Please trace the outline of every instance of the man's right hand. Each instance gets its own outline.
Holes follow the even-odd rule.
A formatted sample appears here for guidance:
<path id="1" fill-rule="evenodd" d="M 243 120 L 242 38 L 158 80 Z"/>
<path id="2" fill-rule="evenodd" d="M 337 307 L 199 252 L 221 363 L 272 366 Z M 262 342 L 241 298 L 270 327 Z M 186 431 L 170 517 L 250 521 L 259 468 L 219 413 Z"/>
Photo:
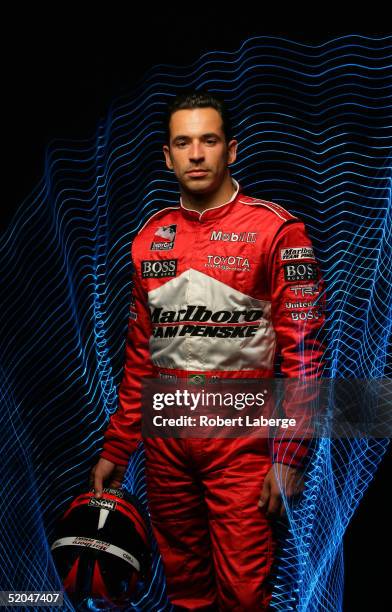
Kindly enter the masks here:
<path id="1" fill-rule="evenodd" d="M 110 488 L 120 488 L 127 468 L 127 466 L 118 465 L 104 458 L 100 458 L 96 465 L 92 469 L 90 473 L 89 483 L 91 487 L 94 487 L 95 495 L 97 498 L 101 497 L 104 483 L 110 476 L 111 478 L 109 485 Z"/>

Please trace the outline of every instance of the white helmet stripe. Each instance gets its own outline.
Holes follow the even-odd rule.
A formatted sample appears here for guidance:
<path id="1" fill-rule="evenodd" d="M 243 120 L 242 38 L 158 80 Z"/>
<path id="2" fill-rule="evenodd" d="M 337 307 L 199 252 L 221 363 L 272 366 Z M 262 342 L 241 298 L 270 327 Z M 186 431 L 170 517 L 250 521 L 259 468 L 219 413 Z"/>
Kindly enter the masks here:
<path id="1" fill-rule="evenodd" d="M 69 537 L 66 537 L 56 540 L 51 547 L 51 550 L 63 546 L 79 546 L 96 549 L 113 555 L 122 559 L 133 566 L 138 571 L 140 571 L 140 563 L 134 556 L 123 549 L 100 540 L 79 536 L 73 536 Z"/>

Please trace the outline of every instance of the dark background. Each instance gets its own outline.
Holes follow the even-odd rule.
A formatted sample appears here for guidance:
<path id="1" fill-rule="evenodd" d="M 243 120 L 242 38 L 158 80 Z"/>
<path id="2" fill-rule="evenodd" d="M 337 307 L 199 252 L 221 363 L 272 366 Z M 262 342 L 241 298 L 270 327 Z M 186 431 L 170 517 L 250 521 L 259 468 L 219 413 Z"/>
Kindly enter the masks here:
<path id="1" fill-rule="evenodd" d="M 318 16 L 317 22 L 324 25 L 324 31 L 303 24 L 313 15 L 283 14 L 268 20 L 265 15 L 243 14 L 199 4 L 190 4 L 180 9 L 173 7 L 158 12 L 151 8 L 149 17 L 140 13 L 97 15 L 91 4 L 91 15 L 80 15 L 76 9 L 40 16 L 16 15 L 2 25 L 10 37 L 3 52 L 2 88 L 3 92 L 3 150 L 6 154 L 4 182 L 6 194 L 1 205 L 0 221 L 2 229 L 8 226 L 16 209 L 29 194 L 42 175 L 46 145 L 54 139 L 82 139 L 93 135 L 99 118 L 103 116 L 112 100 L 129 92 L 149 67 L 158 63 L 175 64 L 190 64 L 208 50 L 234 51 L 250 36 L 276 35 L 310 44 L 323 42 L 345 34 L 388 34 L 380 27 L 372 27 L 367 17 L 367 28 L 353 22 L 344 30 L 341 18 L 336 19 L 341 29 L 336 29 L 333 15 Z M 390 525 L 391 515 L 388 498 L 392 459 L 389 452 L 360 504 L 345 536 L 345 612 L 364 610 L 385 610 L 385 602 L 390 601 L 388 557 L 391 549 Z"/>

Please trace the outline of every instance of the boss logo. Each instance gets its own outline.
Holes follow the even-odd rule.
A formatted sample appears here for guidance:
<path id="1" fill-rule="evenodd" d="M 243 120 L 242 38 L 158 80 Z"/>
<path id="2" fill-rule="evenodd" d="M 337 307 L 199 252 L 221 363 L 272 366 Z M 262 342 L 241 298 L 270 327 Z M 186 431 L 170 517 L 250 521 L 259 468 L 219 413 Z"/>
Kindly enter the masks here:
<path id="1" fill-rule="evenodd" d="M 308 311 L 292 312 L 290 314 L 292 319 L 295 320 L 300 320 L 300 321 L 316 319 L 317 321 L 322 315 L 322 310 L 320 309 L 315 309 L 313 310 Z"/>
<path id="2" fill-rule="evenodd" d="M 102 499 L 98 499 L 94 497 L 92 497 L 89 502 L 89 506 L 97 507 L 101 509 L 111 510 L 115 510 L 116 506 L 116 502 L 114 500 Z"/>
<path id="3" fill-rule="evenodd" d="M 314 280 L 318 280 L 318 274 L 317 265 L 312 263 L 298 263 L 294 264 L 284 264 L 284 277 L 286 281 L 293 281 Z"/>
<path id="4" fill-rule="evenodd" d="M 162 260 L 143 260 L 141 263 L 141 273 L 143 278 L 153 278 L 174 277 L 176 276 L 177 268 L 177 259 L 166 259 Z"/>

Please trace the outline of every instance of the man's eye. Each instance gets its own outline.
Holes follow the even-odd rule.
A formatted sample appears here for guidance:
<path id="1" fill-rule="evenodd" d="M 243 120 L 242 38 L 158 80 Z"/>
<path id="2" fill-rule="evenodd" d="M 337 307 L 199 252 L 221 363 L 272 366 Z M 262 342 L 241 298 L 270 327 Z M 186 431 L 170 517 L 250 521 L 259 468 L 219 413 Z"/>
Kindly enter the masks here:
<path id="1" fill-rule="evenodd" d="M 216 139 L 210 138 L 212 139 L 207 139 L 207 143 L 210 144 L 214 144 L 216 143 Z"/>
<path id="2" fill-rule="evenodd" d="M 185 141 L 178 141 L 177 144 L 177 146 L 181 146 L 180 147 L 185 145 L 186 144 Z"/>

